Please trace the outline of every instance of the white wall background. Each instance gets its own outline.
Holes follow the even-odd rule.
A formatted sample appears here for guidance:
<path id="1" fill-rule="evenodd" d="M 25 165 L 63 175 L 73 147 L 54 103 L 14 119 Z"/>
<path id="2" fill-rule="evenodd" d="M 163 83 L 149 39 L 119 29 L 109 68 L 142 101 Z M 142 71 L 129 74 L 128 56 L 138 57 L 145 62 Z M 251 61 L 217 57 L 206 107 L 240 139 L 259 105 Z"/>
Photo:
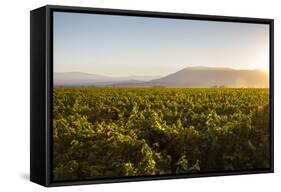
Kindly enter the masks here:
<path id="1" fill-rule="evenodd" d="M 1 1 L 0 16 L 0 81 L 1 85 L 0 104 L 0 191 L 52 191 L 120 191 L 124 192 L 139 191 L 214 191 L 218 192 L 223 191 L 233 192 L 242 191 L 277 191 L 281 189 L 281 152 L 280 148 L 281 106 L 280 100 L 281 94 L 281 90 L 279 86 L 281 79 L 280 52 L 281 41 L 280 37 L 281 31 L 281 16 L 280 5 L 278 5 L 279 0 L 257 0 L 253 1 L 249 0 L 152 0 L 63 0 L 59 1 L 51 0 L 47 1 L 43 0 L 27 0 L 23 1 L 8 0 Z M 176 12 L 189 13 L 234 16 L 275 18 L 275 174 L 266 174 L 202 178 L 140 182 L 109 184 L 52 188 L 45 188 L 33 183 L 29 182 L 29 10 L 45 5 L 46 4 L 54 4 L 110 8 Z"/>

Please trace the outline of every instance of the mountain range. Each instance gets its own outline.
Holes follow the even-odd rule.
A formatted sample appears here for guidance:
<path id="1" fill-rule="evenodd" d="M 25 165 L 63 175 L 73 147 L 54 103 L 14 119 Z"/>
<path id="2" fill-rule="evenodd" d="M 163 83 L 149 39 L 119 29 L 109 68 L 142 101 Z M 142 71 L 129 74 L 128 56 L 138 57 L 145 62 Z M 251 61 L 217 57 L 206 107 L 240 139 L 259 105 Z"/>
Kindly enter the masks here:
<path id="1" fill-rule="evenodd" d="M 142 83 L 155 79 L 160 78 L 160 76 L 136 76 L 116 77 L 112 77 L 101 75 L 93 74 L 78 72 L 55 72 L 54 75 L 54 85 L 57 86 L 108 86 L 118 84 L 127 84 Z"/>
<path id="2" fill-rule="evenodd" d="M 261 70 L 256 69 L 250 70 L 245 70 L 243 69 L 239 70 L 230 68 L 212 67 L 198 66 L 200 67 L 188 67 L 176 72 L 163 77 L 157 76 L 138 76 L 116 77 L 112 77 L 94 74 L 83 73 L 79 72 L 54 72 L 54 86 L 103 86 L 126 87 L 179 87 L 183 88 L 208 87 L 226 87 L 237 88 L 241 87 L 262 88 L 269 88 L 269 75 L 265 72 Z"/>

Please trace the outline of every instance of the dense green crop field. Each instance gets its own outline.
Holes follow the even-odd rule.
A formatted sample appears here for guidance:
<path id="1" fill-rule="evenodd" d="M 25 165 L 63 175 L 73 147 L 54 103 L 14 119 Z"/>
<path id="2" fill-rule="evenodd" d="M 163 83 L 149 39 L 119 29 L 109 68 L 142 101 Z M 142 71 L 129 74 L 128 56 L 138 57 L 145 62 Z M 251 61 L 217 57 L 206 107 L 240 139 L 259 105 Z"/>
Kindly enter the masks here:
<path id="1" fill-rule="evenodd" d="M 214 89 L 138 88 L 54 88 L 53 109 L 53 172 L 55 181 L 82 179 L 91 179 L 109 177 L 133 176 L 167 174 L 224 171 L 269 168 L 269 89 Z"/>

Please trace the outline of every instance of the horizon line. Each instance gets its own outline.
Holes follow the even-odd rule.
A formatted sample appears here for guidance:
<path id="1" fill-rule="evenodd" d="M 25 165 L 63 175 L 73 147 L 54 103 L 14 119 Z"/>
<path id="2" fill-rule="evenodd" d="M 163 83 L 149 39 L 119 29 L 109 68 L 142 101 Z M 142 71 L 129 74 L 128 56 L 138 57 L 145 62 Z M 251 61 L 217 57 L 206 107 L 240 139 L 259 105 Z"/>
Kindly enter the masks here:
<path id="1" fill-rule="evenodd" d="M 136 77 L 143 76 L 153 76 L 162 77 L 171 74 L 176 73 L 180 71 L 188 68 L 192 69 L 193 68 L 207 68 L 220 69 L 237 70 L 235 71 L 246 70 L 257 70 L 262 71 L 268 74 L 270 69 L 269 67 L 268 70 L 267 70 L 260 68 L 240 68 L 224 67 L 215 67 L 209 66 L 200 65 L 196 66 L 191 66 L 182 68 L 174 72 L 173 72 L 166 74 L 161 74 L 163 75 L 157 74 L 147 74 L 135 75 L 131 74 L 117 75 L 104 74 L 96 73 L 87 72 L 79 71 L 53 71 L 53 73 L 81 73 L 91 75 L 98 75 L 108 77 L 123 77 L 138 76 Z"/>

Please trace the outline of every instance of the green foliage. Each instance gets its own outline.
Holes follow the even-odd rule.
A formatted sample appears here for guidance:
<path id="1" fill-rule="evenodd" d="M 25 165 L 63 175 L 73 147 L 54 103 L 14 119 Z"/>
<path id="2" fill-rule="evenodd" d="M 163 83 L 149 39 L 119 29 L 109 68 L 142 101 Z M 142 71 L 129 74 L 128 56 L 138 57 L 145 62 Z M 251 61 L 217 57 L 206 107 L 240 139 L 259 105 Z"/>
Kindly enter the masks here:
<path id="1" fill-rule="evenodd" d="M 176 173 L 184 173 L 188 171 L 188 160 L 186 159 L 186 155 L 183 155 L 183 157 L 182 155 L 176 164 L 178 166 L 176 170 Z"/>
<path id="2" fill-rule="evenodd" d="M 55 181 L 82 179 L 89 179 L 109 177 L 132 176 L 184 173 L 233 170 L 246 170 L 269 167 L 269 89 L 191 89 L 147 88 L 55 88 L 53 102 L 53 172 Z"/>

